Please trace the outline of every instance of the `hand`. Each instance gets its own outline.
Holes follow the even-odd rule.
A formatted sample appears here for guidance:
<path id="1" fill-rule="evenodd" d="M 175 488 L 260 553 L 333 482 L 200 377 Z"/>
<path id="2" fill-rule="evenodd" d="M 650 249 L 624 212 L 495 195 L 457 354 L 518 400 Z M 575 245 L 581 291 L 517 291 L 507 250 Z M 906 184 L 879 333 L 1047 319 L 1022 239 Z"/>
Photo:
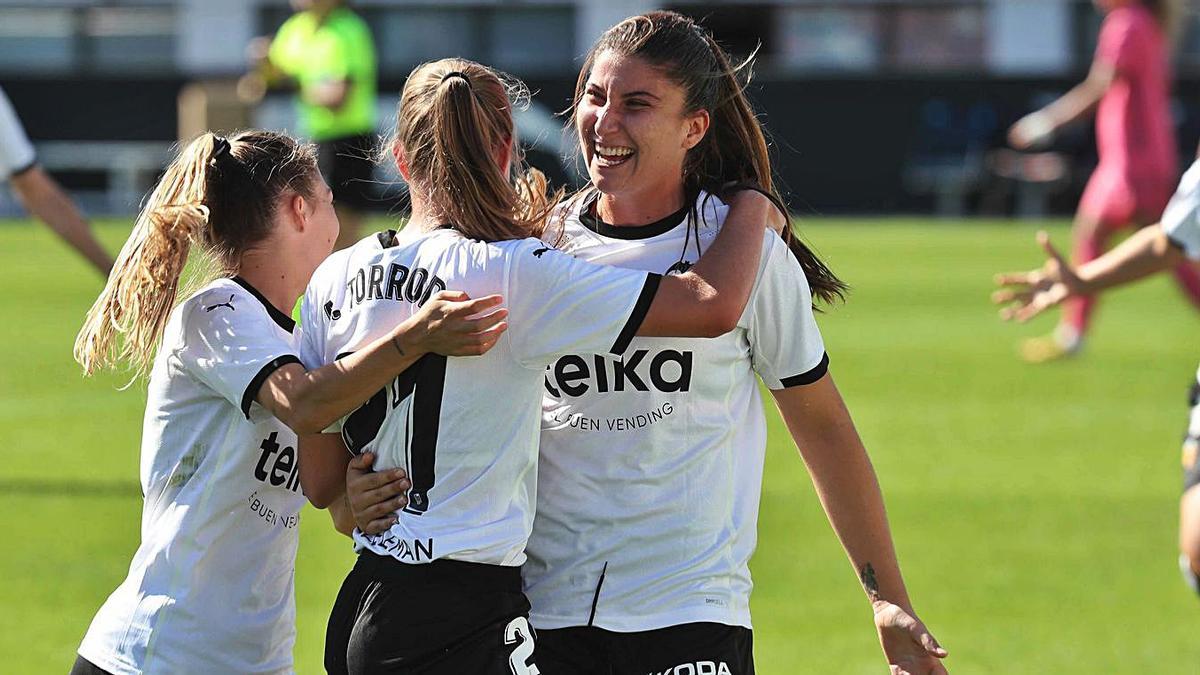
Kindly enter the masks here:
<path id="1" fill-rule="evenodd" d="M 1052 141 L 1055 131 L 1055 126 L 1052 118 L 1044 112 L 1037 111 L 1022 118 L 1009 129 L 1008 138 L 1010 145 L 1014 148 L 1020 150 L 1027 150 L 1047 145 Z"/>
<path id="2" fill-rule="evenodd" d="M 1086 284 L 1080 279 L 1077 273 L 1050 242 L 1047 232 L 1038 232 L 1037 239 L 1049 258 L 1041 269 L 1023 273 L 998 274 L 994 279 L 996 284 L 1003 287 L 992 294 L 992 300 L 994 304 L 1009 305 L 1000 310 L 1001 319 L 1025 322 L 1068 298 L 1087 294 Z"/>
<path id="3" fill-rule="evenodd" d="M 948 654 L 914 614 L 884 600 L 876 600 L 873 604 L 875 624 L 884 653 L 889 665 L 890 675 L 949 675 L 941 661 Z"/>
<path id="4" fill-rule="evenodd" d="M 458 291 L 442 291 L 435 295 L 412 317 L 402 324 L 396 337 L 405 348 L 412 349 L 419 353 L 436 353 L 448 356 L 475 356 L 484 354 L 492 348 L 507 328 L 507 309 L 498 307 L 503 301 L 502 295 L 494 295 L 472 300 L 465 293 Z"/>
<path id="5" fill-rule="evenodd" d="M 389 529 L 397 520 L 396 512 L 408 505 L 406 494 L 411 485 L 403 469 L 396 468 L 379 472 L 372 471 L 375 455 L 369 452 L 353 457 L 346 468 L 346 497 L 357 527 L 365 534 L 379 534 Z"/>
<path id="6" fill-rule="evenodd" d="M 248 41 L 245 51 L 246 60 L 250 68 L 254 69 L 260 67 L 269 57 L 270 49 L 272 38 L 265 36 L 258 36 Z"/>
<path id="7" fill-rule="evenodd" d="M 736 206 L 746 204 L 741 208 L 746 209 L 754 208 L 762 215 L 762 222 L 782 235 L 783 228 L 787 226 L 787 221 L 774 202 L 762 192 L 746 183 L 728 183 L 722 187 L 722 199 L 731 209 Z"/>

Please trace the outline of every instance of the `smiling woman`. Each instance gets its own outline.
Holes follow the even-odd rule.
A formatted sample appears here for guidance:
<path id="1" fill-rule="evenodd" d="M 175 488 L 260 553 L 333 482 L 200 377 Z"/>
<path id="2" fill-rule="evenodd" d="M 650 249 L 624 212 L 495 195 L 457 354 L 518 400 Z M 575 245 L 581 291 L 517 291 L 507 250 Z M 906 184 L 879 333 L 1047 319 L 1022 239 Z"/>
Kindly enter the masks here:
<path id="1" fill-rule="evenodd" d="M 898 568 L 874 472 L 835 385 L 812 304 L 840 297 L 845 285 L 782 223 L 779 235 L 765 232 L 759 261 L 733 260 L 734 269 L 754 284 L 749 303 L 732 328 L 708 339 L 635 339 L 619 360 L 582 352 L 562 356 L 545 374 L 537 508 L 524 579 L 539 640 L 539 667 L 545 671 L 592 675 L 614 672 L 754 672 L 749 601 L 751 582 L 748 564 L 754 550 L 766 435 L 758 378 L 772 391 L 875 611 L 875 625 L 893 672 L 944 674 L 939 658 L 945 655 L 911 608 Z M 723 199 L 729 184 L 753 187 L 783 204 L 773 188 L 767 141 L 742 88 L 751 61 L 736 67 L 705 29 L 675 12 L 655 12 L 627 19 L 606 31 L 589 53 L 577 83 L 573 121 L 592 181 L 588 189 L 563 207 L 561 249 L 577 258 L 673 276 L 686 273 L 730 222 Z"/>

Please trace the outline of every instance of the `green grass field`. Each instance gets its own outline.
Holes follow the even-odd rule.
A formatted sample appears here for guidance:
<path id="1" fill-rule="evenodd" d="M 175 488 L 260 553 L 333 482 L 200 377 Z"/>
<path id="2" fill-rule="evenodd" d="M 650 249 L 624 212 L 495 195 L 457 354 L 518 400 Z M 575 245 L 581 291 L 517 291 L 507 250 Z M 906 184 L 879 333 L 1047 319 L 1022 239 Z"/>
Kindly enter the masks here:
<path id="1" fill-rule="evenodd" d="M 1200 601 L 1186 593 L 1176 569 L 1178 445 L 1186 414 L 1185 392 L 1198 360 L 1196 315 L 1165 278 L 1114 293 L 1106 300 L 1084 357 L 1038 368 L 1022 365 L 1013 354 L 1017 338 L 1048 330 L 1050 319 L 1023 328 L 1001 324 L 987 302 L 991 273 L 1040 264 L 1031 223 L 818 220 L 805 225 L 808 239 L 855 289 L 848 304 L 820 318 L 836 377 L 870 450 L 886 494 L 897 545 L 916 608 L 948 649 L 953 673 L 1195 673 L 1200 663 Z M 41 227 L 0 221 L 0 304 L 5 320 L 0 342 L 0 670 L 7 673 L 65 673 L 93 613 L 124 575 L 139 534 L 138 444 L 144 396 L 138 388 L 117 392 L 118 378 L 82 379 L 69 348 L 101 281 Z M 762 674 L 886 672 L 875 639 L 868 606 L 827 523 L 789 438 L 773 411 L 755 576 L 756 661 Z M 297 586 L 299 611 L 298 672 L 318 673 L 326 614 L 353 555 L 323 514 L 308 510 L 303 521 Z M 129 224 L 106 223 L 101 231 L 115 251 Z M 1065 242 L 1065 226 L 1050 227 Z"/>

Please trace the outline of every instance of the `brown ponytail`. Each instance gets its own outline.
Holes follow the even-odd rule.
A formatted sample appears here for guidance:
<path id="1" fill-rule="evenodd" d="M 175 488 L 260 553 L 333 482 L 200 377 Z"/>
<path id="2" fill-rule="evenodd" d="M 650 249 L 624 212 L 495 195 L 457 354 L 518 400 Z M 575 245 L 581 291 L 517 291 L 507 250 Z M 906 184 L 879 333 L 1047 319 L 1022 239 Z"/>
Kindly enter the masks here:
<path id="1" fill-rule="evenodd" d="M 417 66 L 408 78 L 401 96 L 395 133 L 381 156 L 386 162 L 394 148 L 402 148 L 410 174 L 410 189 L 418 190 L 444 224 L 476 240 L 493 241 L 542 236 L 548 215 L 559 196 L 547 197 L 545 177 L 538 171 L 524 168 L 512 117 L 513 108 L 528 105 L 529 92 L 522 83 L 475 62 L 461 59 L 446 59 Z M 511 150 L 510 177 L 494 159 L 496 152 L 507 145 Z"/>
<path id="2" fill-rule="evenodd" d="M 74 346 L 74 355 L 86 374 L 124 362 L 130 366 L 136 378 L 148 373 L 167 321 L 179 295 L 180 279 L 195 244 L 208 254 L 210 274 L 235 275 L 242 252 L 269 236 L 278 199 L 286 189 L 311 197 L 311 180 L 317 175 L 315 150 L 279 133 L 248 131 L 227 139 L 207 133 L 188 144 L 171 163 L 145 203 L 108 279 L 107 284 L 89 311 Z M 201 276 L 196 284 L 209 280 Z"/>
<path id="3" fill-rule="evenodd" d="M 709 32 L 685 16 L 670 11 L 656 11 L 626 19 L 608 30 L 589 51 L 577 81 L 575 99 L 576 107 L 582 99 L 596 57 L 607 51 L 640 58 L 663 69 L 667 76 L 684 89 L 686 111 L 708 110 L 711 121 L 709 131 L 701 142 L 689 151 L 684 164 L 684 181 L 689 195 L 704 191 L 719 196 L 729 184 L 753 184 L 766 191 L 786 214 L 785 204 L 774 184 L 767 139 L 744 90 L 751 79 L 754 54 L 735 66 Z M 815 298 L 825 303 L 843 299 L 847 287 L 800 239 L 790 226 L 784 231 L 783 238 L 803 269 Z"/>

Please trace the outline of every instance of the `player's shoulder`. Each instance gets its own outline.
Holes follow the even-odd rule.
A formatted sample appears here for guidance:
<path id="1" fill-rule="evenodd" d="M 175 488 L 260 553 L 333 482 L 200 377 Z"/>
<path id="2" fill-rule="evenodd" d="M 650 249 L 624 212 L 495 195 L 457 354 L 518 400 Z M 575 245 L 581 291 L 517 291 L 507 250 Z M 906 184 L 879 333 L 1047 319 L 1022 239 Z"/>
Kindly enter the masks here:
<path id="1" fill-rule="evenodd" d="M 275 308 L 255 289 L 248 282 L 236 277 L 231 278 L 223 277 L 212 281 L 180 303 L 173 313 L 172 320 L 187 332 L 203 331 L 209 329 L 221 329 L 235 324 L 242 327 L 261 322 L 265 329 L 270 319 L 290 331 L 292 323 L 291 319 Z"/>

